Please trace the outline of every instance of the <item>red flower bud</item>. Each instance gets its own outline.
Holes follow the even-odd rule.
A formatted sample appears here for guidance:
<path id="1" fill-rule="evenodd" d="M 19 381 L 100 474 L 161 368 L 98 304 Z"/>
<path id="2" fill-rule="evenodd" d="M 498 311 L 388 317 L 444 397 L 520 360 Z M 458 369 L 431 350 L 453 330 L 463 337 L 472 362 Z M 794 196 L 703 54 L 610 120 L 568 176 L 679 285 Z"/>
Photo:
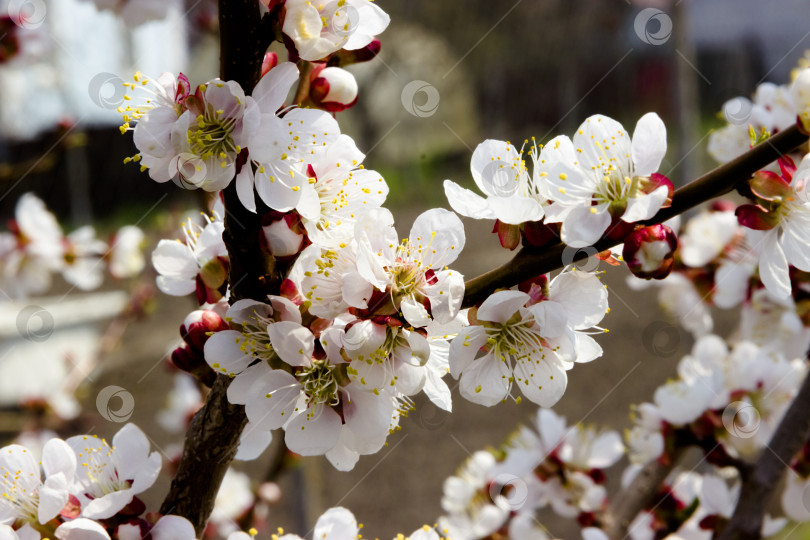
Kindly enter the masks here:
<path id="1" fill-rule="evenodd" d="M 358 95 L 358 86 L 353 74 L 339 67 L 326 67 L 322 64 L 312 70 L 310 77 L 310 91 L 309 98 L 316 106 L 330 112 L 337 112 L 347 109 L 356 103 Z"/>
<path id="2" fill-rule="evenodd" d="M 674 262 L 674 253 L 677 247 L 677 238 L 674 232 L 668 226 L 660 224 L 637 229 L 626 237 L 623 250 L 623 257 L 632 273 L 638 277 L 646 279 L 663 279 L 669 274 Z"/>
<path id="3" fill-rule="evenodd" d="M 216 332 L 229 329 L 228 324 L 216 312 L 209 310 L 195 310 L 187 316 L 180 328 L 180 334 L 184 341 L 193 349 L 198 352 L 202 353 L 205 344 L 211 332 Z"/>

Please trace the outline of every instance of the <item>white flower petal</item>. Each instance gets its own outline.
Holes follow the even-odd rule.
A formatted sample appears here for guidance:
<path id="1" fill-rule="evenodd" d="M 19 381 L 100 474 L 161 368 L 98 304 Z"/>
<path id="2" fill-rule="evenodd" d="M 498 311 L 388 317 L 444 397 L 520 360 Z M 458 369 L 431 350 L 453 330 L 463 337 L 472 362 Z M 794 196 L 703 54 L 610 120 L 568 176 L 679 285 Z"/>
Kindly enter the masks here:
<path id="1" fill-rule="evenodd" d="M 767 233 L 762 241 L 762 249 L 759 261 L 759 272 L 761 280 L 771 294 L 778 298 L 786 298 L 790 296 L 791 292 L 791 283 L 789 275 L 788 263 L 783 250 L 778 241 L 777 230 L 772 230 Z"/>
<path id="2" fill-rule="evenodd" d="M 235 181 L 235 185 L 238 198 L 244 207 L 251 212 L 256 212 L 256 206 L 254 192 L 254 176 L 251 163 L 247 162 L 242 167 L 240 171 L 236 176 Z"/>
<path id="3" fill-rule="evenodd" d="M 606 205 L 598 206 L 578 206 L 571 209 L 565 217 L 561 230 L 561 239 L 566 245 L 577 247 L 592 245 L 603 236 L 611 222 L 611 217 Z"/>
<path id="4" fill-rule="evenodd" d="M 437 208 L 427 211 L 419 215 L 414 222 L 409 235 L 410 241 L 422 258 L 423 267 L 439 268 L 453 263 L 464 248 L 465 242 L 465 234 L 463 225 L 457 215 L 445 209 Z"/>
<path id="5" fill-rule="evenodd" d="M 465 285 L 463 276 L 459 273 L 451 270 L 445 270 L 435 274 L 437 281 L 436 283 L 423 288 L 423 292 L 428 298 L 430 302 L 431 314 L 434 320 L 441 324 L 447 324 L 454 320 L 458 313 L 462 303 L 465 290 Z"/>
<path id="6" fill-rule="evenodd" d="M 153 540 L 195 540 L 196 534 L 193 525 L 186 519 L 180 516 L 168 515 L 160 518 L 153 528 L 149 531 Z"/>
<path id="7" fill-rule="evenodd" d="M 240 441 L 237 453 L 234 458 L 235 460 L 248 461 L 258 458 L 269 445 L 272 441 L 272 432 L 255 428 L 249 421 L 240 437 Z"/>
<path id="8" fill-rule="evenodd" d="M 323 455 L 337 443 L 341 428 L 341 418 L 334 410 L 327 406 L 320 405 L 315 407 L 314 412 L 310 409 L 300 412 L 293 417 L 289 424 L 285 426 L 285 443 L 290 450 L 304 456 Z"/>
<path id="9" fill-rule="evenodd" d="M 589 328 L 599 323 L 603 318 L 608 309 L 608 293 L 603 283 L 593 273 L 578 271 L 561 273 L 550 282 L 549 289 L 550 299 L 564 306 L 570 326 L 575 330 Z"/>
<path id="10" fill-rule="evenodd" d="M 400 307 L 403 315 L 407 322 L 415 328 L 424 327 L 431 321 L 430 315 L 424 305 L 416 301 L 412 295 L 408 295 L 401 300 Z"/>
<path id="11" fill-rule="evenodd" d="M 468 400 L 486 406 L 493 406 L 505 400 L 508 395 L 510 384 L 509 380 L 512 375 L 511 371 L 506 363 L 496 358 L 491 353 L 481 358 L 474 360 L 461 374 L 459 386 L 461 395 Z"/>
<path id="12" fill-rule="evenodd" d="M 105 528 L 95 521 L 84 518 L 78 518 L 60 525 L 54 533 L 56 538 L 60 540 L 110 540 L 110 537 Z"/>
<path id="13" fill-rule="evenodd" d="M 624 446 L 620 435 L 614 431 L 610 431 L 599 434 L 593 443 L 591 449 L 591 454 L 588 459 L 587 466 L 592 468 L 603 469 L 611 466 L 619 460 L 624 454 Z"/>
<path id="14" fill-rule="evenodd" d="M 206 362 L 216 371 L 229 375 L 242 373 L 254 359 L 247 351 L 247 347 L 243 351 L 242 346 L 244 339 L 242 333 L 234 330 L 227 330 L 215 333 L 205 342 L 204 349 L 204 354 Z"/>
<path id="15" fill-rule="evenodd" d="M 301 385 L 293 375 L 281 370 L 271 370 L 255 380 L 245 401 L 245 411 L 249 421 L 259 429 L 268 431 L 279 428 L 290 420 L 291 414 L 298 403 L 303 402 Z"/>
<path id="16" fill-rule="evenodd" d="M 487 334 L 483 327 L 479 326 L 470 326 L 461 330 L 456 337 L 452 340 L 450 345 L 449 366 L 451 375 L 457 380 L 460 375 L 470 364 L 474 360 L 482 346 L 487 343 Z"/>
<path id="17" fill-rule="evenodd" d="M 567 386 L 567 375 L 563 364 L 552 351 L 546 350 L 542 356 L 538 351 L 534 356 L 517 361 L 514 369 L 515 379 L 523 394 L 531 401 L 542 407 L 550 407 L 557 403 L 564 393 Z"/>
<path id="18" fill-rule="evenodd" d="M 516 196 L 507 198 L 493 196 L 488 199 L 488 204 L 497 219 L 503 223 L 516 225 L 532 221 L 539 221 L 543 219 L 544 215 L 544 210 L 542 205 L 534 199 L 530 198 Z"/>
<path id="19" fill-rule="evenodd" d="M 460 215 L 477 219 L 496 219 L 495 214 L 489 205 L 486 199 L 450 180 L 444 180 L 444 189 L 446 197 L 452 209 Z"/>
<path id="20" fill-rule="evenodd" d="M 273 348 L 280 358 L 288 364 L 295 367 L 307 366 L 311 364 L 312 355 L 314 350 L 314 336 L 309 329 L 297 323 L 285 321 L 282 321 L 269 325 L 267 331 L 271 341 Z"/>
<path id="21" fill-rule="evenodd" d="M 180 279 L 193 279 L 196 275 L 198 271 L 198 266 L 190 249 L 184 243 L 174 240 L 168 240 L 164 239 L 159 241 L 158 245 L 152 254 L 152 262 L 154 267 L 157 272 L 164 276 Z"/>
<path id="22" fill-rule="evenodd" d="M 668 197 L 668 190 L 667 186 L 660 186 L 651 193 L 640 195 L 636 197 L 628 199 L 627 206 L 623 214 L 621 219 L 628 223 L 633 223 L 650 219 L 655 216 Z"/>
<path id="23" fill-rule="evenodd" d="M 355 517 L 350 511 L 345 508 L 339 507 L 334 507 L 329 509 L 320 516 L 317 521 L 314 530 L 314 538 L 333 539 L 338 540 L 343 538 L 348 539 L 355 538 L 358 534 L 359 529 Z"/>
<path id="24" fill-rule="evenodd" d="M 529 295 L 520 291 L 507 290 L 496 292 L 489 296 L 481 305 L 478 309 L 476 317 L 480 320 L 489 321 L 504 324 L 530 299 Z"/>
<path id="25" fill-rule="evenodd" d="M 266 75 L 262 77 L 253 90 L 252 96 L 262 113 L 267 114 L 275 114 L 282 106 L 290 91 L 292 85 L 296 83 L 299 76 L 299 72 L 297 66 L 291 62 L 282 62 L 269 71 Z"/>
<path id="26" fill-rule="evenodd" d="M 651 112 L 646 114 L 639 119 L 633 132 L 631 153 L 634 165 L 635 175 L 645 177 L 657 172 L 667 148 L 666 129 L 664 123 L 656 113 Z"/>

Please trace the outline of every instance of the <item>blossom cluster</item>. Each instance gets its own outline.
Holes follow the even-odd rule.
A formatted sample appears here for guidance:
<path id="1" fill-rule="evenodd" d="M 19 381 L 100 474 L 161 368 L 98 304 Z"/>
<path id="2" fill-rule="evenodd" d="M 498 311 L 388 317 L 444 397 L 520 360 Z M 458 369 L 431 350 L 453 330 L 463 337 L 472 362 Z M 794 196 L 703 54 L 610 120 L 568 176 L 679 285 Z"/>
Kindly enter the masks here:
<path id="1" fill-rule="evenodd" d="M 104 278 L 105 267 L 109 269 L 110 274 L 117 278 L 131 277 L 140 273 L 146 263 L 140 249 L 145 234 L 135 226 L 124 226 L 114 235 L 109 244 L 96 236 L 95 229 L 90 225 L 82 226 L 66 236 L 55 217 L 35 195 L 26 192 L 17 202 L 14 219 L 9 222 L 9 231 L 0 233 L 0 288 L 10 298 L 22 298 L 46 292 L 50 287 L 53 274 L 58 273 L 71 285 L 81 290 L 91 290 L 100 286 Z"/>
<path id="2" fill-rule="evenodd" d="M 607 291 L 597 275 L 567 266 L 557 276 L 539 275 L 522 282 L 517 289 L 496 290 L 476 306 L 462 311 L 466 283 L 453 266 L 466 243 L 463 224 L 455 213 L 435 208 L 418 216 L 404 240 L 397 232 L 391 212 L 382 207 L 389 190 L 381 175 L 363 166 L 365 156 L 331 115 L 355 103 L 357 84 L 338 66 L 374 55 L 373 35 L 384 29 L 388 18 L 369 2 L 348 0 L 315 6 L 308 2 L 266 3 L 281 25 L 290 62 L 268 53 L 257 85 L 249 95 L 234 81 L 211 80 L 193 90 L 186 76 L 166 74 L 154 81 L 136 73 L 121 113 L 140 153 L 127 160 L 140 163 L 154 180 L 217 193 L 229 187 L 245 210 L 259 215 L 261 253 L 281 285 L 264 298 L 231 298 L 228 277 L 232 265 L 223 236 L 225 208 L 219 206 L 202 224 L 186 223 L 181 241 L 162 240 L 153 254 L 160 289 L 171 295 L 195 294 L 201 309 L 189 314 L 180 330 L 185 343 L 171 354 L 173 363 L 209 386 L 217 374 L 231 378 L 228 401 L 244 406 L 248 420 L 237 457 L 251 459 L 269 445 L 274 430 L 283 429 L 285 446 L 299 456 L 324 455 L 339 470 L 353 469 L 360 456 L 379 451 L 421 391 L 440 408 L 451 411 L 451 393 L 442 376 L 451 373 L 463 398 L 487 406 L 523 397 L 547 409 L 557 403 L 566 389 L 569 369 L 602 356 L 601 346 L 592 338 L 608 309 Z M 472 154 L 471 174 L 483 197 L 447 179 L 443 185 L 451 208 L 464 217 L 492 219 L 502 247 L 543 247 L 559 241 L 573 248 L 624 241 L 621 258 L 636 277 L 659 280 L 662 293 L 676 298 L 682 315 L 704 306 L 697 287 L 713 281 L 711 300 L 720 305 L 746 304 L 747 319 L 733 347 L 711 334 L 703 316 L 691 324 L 702 338 L 680 366 L 679 379 L 659 388 L 653 404 L 643 404 L 628 440 L 634 462 L 658 459 L 677 443 L 698 444 L 710 454 L 709 464 L 733 465 L 758 453 L 792 398 L 804 366 L 780 344 L 757 332 L 764 324 L 795 324 L 793 273 L 809 269 L 810 245 L 802 237 L 808 210 L 805 181 L 810 166 L 782 159 L 779 173 L 762 171 L 739 190 L 753 202 L 733 210 L 721 205 L 687 225 L 679 241 L 676 223 L 650 224 L 673 201 L 673 183 L 659 171 L 666 153 L 666 127 L 654 112 L 638 120 L 632 135 L 618 122 L 601 114 L 588 117 L 570 138 L 563 135 L 529 147 L 530 171 L 522 150 L 505 141 L 486 140 Z M 549 506 L 561 516 L 578 519 L 586 538 L 598 538 L 608 504 L 602 471 L 624 455 L 617 433 L 568 428 L 551 410 L 540 409 L 536 433 L 522 428 L 498 454 L 478 453 L 445 487 L 445 515 L 431 533 L 471 539 L 494 534 L 545 537 L 533 522 L 534 511 Z M 760 421 L 757 438 L 735 433 L 722 419 L 756 403 Z M 335 510 L 321 518 L 333 528 L 356 535 L 348 511 Z M 795 107 L 781 117 L 771 101 L 761 106 L 783 129 L 797 120 Z M 511 507 L 517 479 L 527 495 L 518 509 Z M 798 321 L 795 347 L 805 346 L 802 320 Z M 763 102 L 791 92 L 761 90 Z M 300 72 L 295 60 L 315 62 L 310 72 Z M 770 301 L 783 307 L 778 323 L 773 317 Z M 691 516 L 727 515 L 709 510 Z M 240 531 L 230 535 L 236 539 L 254 536 Z M 612 252 L 598 255 L 616 265 Z M 287 99 L 298 81 L 293 105 Z"/>
<path id="3" fill-rule="evenodd" d="M 722 107 L 721 117 L 726 120 L 727 124 L 709 135 L 708 152 L 718 163 L 725 163 L 737 157 L 748 150 L 756 141 L 785 129 L 799 121 L 806 130 L 810 123 L 810 70 L 806 57 L 798 67 L 791 72 L 791 83 L 779 85 L 771 82 L 763 82 L 758 86 L 751 99 L 741 96 L 735 97 L 725 102 Z"/>
<path id="4" fill-rule="evenodd" d="M 628 432 L 631 459 L 638 464 L 659 458 L 669 448 L 673 448 L 675 439 L 680 438 L 698 445 L 710 452 L 709 460 L 720 465 L 732 465 L 733 459 L 754 459 L 768 441 L 795 394 L 806 372 L 802 358 L 787 358 L 782 348 L 743 339 L 729 347 L 723 339 L 711 334 L 699 338 L 691 352 L 678 363 L 678 377 L 655 390 L 654 403 L 644 403 L 637 408 L 634 428 Z M 805 331 L 805 345 L 810 343 Z"/>
<path id="5" fill-rule="evenodd" d="M 202 308 L 188 316 L 181 330 L 185 344 L 172 353 L 172 363 L 210 385 L 216 373 L 233 378 L 228 395 L 230 402 L 244 405 L 250 422 L 243 436 L 240 457 L 255 456 L 271 441 L 270 431 L 283 428 L 287 447 L 301 455 L 325 455 L 340 469 L 352 468 L 360 455 L 377 452 L 411 406 L 411 397 L 422 391 L 440 408 L 451 411 L 450 390 L 442 378 L 448 372 L 459 379 L 463 397 L 490 406 L 510 398 L 514 381 L 525 397 L 546 407 L 558 402 L 566 387 L 568 369 L 601 356 L 602 350 L 590 336 L 608 310 L 606 289 L 593 274 L 570 270 L 552 279 L 544 275 L 524 284 L 523 291 L 499 291 L 470 314 L 460 309 L 465 289 L 463 275 L 451 268 L 466 244 L 463 224 L 453 212 L 434 208 L 416 218 L 406 239 L 400 239 L 391 213 L 382 206 L 389 189 L 380 174 L 363 166 L 364 156 L 349 136 L 341 133 L 326 99 L 307 98 L 324 110 L 284 105 L 292 86 L 301 77 L 297 65 L 267 55 L 262 78 L 248 97 L 234 81 L 212 81 L 192 91 L 186 76 L 165 74 L 154 82 L 136 73 L 123 113 L 123 132 L 131 128 L 140 153 L 133 157 L 155 180 L 218 193 L 232 182 L 243 208 L 261 215 L 263 256 L 285 269 L 279 293 L 258 299 L 230 299 L 227 277 L 232 265 L 223 239 L 225 210 L 220 204 L 203 223 L 186 223 L 181 241 L 161 240 L 152 256 L 162 292 L 182 296 L 194 293 Z M 374 19 L 364 2 L 340 2 L 318 10 L 342 9 Z M 309 86 L 322 94 L 329 67 L 315 66 Z M 285 23 L 295 17 L 309 24 L 293 2 L 285 3 Z M 638 177 L 630 188 L 634 196 L 648 182 Z M 658 118 L 649 117 L 655 128 L 664 129 Z M 302 58 L 307 47 L 295 41 Z M 605 117 L 604 124 L 613 130 L 615 122 Z"/>
<path id="6" fill-rule="evenodd" d="M 666 129 L 661 119 L 654 113 L 648 113 L 639 120 L 632 137 L 621 124 L 610 118 L 600 115 L 591 116 L 582 123 L 572 138 L 563 135 L 554 138 L 539 149 L 535 145 L 529 150 L 533 165 L 531 175 L 521 154 L 510 142 L 489 140 L 479 145 L 474 152 L 471 164 L 473 178 L 486 199 L 449 180 L 445 181 L 445 191 L 452 208 L 460 214 L 473 218 L 496 219 L 500 223 L 519 228 L 528 244 L 543 245 L 558 236 L 565 244 L 575 247 L 589 246 L 604 236 L 621 241 L 633 228 L 635 223 L 652 218 L 661 208 L 670 205 L 673 188 L 671 181 L 657 172 L 666 153 Z M 520 234 L 506 233 L 511 228 L 505 227 L 500 237 L 505 247 L 513 248 L 518 245 Z M 542 221 L 554 234 L 548 233 L 529 223 Z"/>
<path id="7" fill-rule="evenodd" d="M 0 535 L 7 540 L 38 540 L 42 538 L 56 538 L 60 540 L 109 540 L 113 538 L 138 540 L 147 537 L 157 540 L 194 540 L 196 536 L 193 526 L 184 518 L 177 516 L 142 515 L 146 506 L 137 496 L 152 486 L 162 468 L 159 452 L 150 452 L 149 440 L 143 432 L 133 424 L 126 424 L 114 437 L 111 445 L 97 436 L 81 435 L 65 439 L 51 438 L 38 447 L 29 448 L 15 443 L 0 449 Z"/>
<path id="8" fill-rule="evenodd" d="M 676 471 L 667 478 L 656 495 L 654 503 L 640 512 L 628 528 L 628 537 L 634 540 L 651 540 L 655 538 L 709 540 L 714 537 L 715 532 L 723 527 L 731 517 L 739 496 L 741 484 L 739 477 L 735 474 L 723 474 L 721 469 L 710 469 L 705 472 L 690 471 L 686 472 Z M 760 535 L 765 538 L 774 537 L 784 528 L 788 520 L 784 518 L 772 518 L 766 514 Z"/>
<path id="9" fill-rule="evenodd" d="M 206 386 L 228 376 L 227 400 L 243 407 L 248 420 L 236 458 L 254 459 L 271 443 L 273 430 L 284 430 L 284 447 L 301 456 L 324 455 L 338 470 L 352 470 L 360 456 L 379 452 L 421 391 L 440 409 L 452 411 L 451 391 L 443 376 L 450 373 L 464 399 L 486 406 L 525 398 L 540 406 L 533 429 L 522 427 L 497 451 L 478 451 L 444 484 L 443 517 L 411 533 L 414 540 L 485 538 L 549 538 L 535 517 L 543 508 L 578 522 L 585 540 L 602 540 L 611 516 L 604 471 L 625 456 L 620 434 L 568 423 L 551 410 L 566 390 L 569 370 L 604 354 L 594 337 L 608 309 L 607 290 L 597 275 L 564 262 L 558 275 L 534 275 L 513 288 L 490 291 L 485 299 L 466 310 L 464 276 L 453 268 L 468 241 L 460 216 L 494 220 L 501 246 L 512 250 L 523 244 L 532 253 L 559 242 L 573 248 L 623 243 L 622 248 L 597 254 L 614 265 L 622 260 L 637 278 L 656 279 L 663 300 L 699 339 L 678 365 L 678 377 L 658 388 L 651 402 L 639 405 L 625 439 L 631 464 L 622 478 L 630 483 L 642 464 L 674 461 L 676 449 L 695 445 L 705 453 L 703 472 L 674 473 L 630 527 L 630 538 L 712 538 L 730 516 L 740 489 L 739 475 L 730 471 L 754 461 L 769 441 L 808 370 L 803 359 L 810 342 L 808 298 L 810 207 L 810 154 L 797 163 L 787 156 L 737 186 L 748 205 L 717 204 L 679 228 L 678 222 L 656 223 L 675 195 L 672 182 L 660 172 L 667 150 L 667 128 L 654 112 L 640 117 L 632 133 L 603 114 L 588 117 L 570 137 L 561 134 L 544 144 L 486 140 L 474 150 L 469 169 L 482 196 L 448 179 L 443 186 L 452 211 L 436 208 L 418 215 L 404 239 L 384 205 L 389 186 L 378 172 L 364 168 L 365 155 L 340 127 L 333 114 L 355 105 L 359 87 L 344 66 L 374 58 L 389 17 L 370 0 L 261 0 L 269 32 L 287 48 L 288 62 L 267 52 L 253 91 L 217 78 L 194 87 L 183 73 L 150 78 L 138 73 L 126 85 L 121 133 L 132 132 L 138 153 L 124 161 L 138 163 L 153 180 L 212 193 L 217 204 L 201 221 L 187 220 L 179 240 L 160 240 L 151 257 L 161 292 L 177 296 L 195 295 L 199 307 L 186 316 L 180 330 L 183 343 L 171 353 L 171 362 Z M 149 515 L 138 497 L 155 482 L 162 462 L 141 430 L 128 423 L 109 444 L 90 435 L 50 440 L 41 447 L 41 463 L 22 444 L 0 448 L 0 534 L 3 538 L 87 540 L 195 539 L 193 525 L 181 517 Z M 135 228 L 121 230 L 111 249 L 86 226 L 66 236 L 41 201 L 28 194 L 21 199 L 11 232 L 0 235 L 0 282 L 20 296 L 44 291 L 54 271 L 82 290 L 99 286 L 104 263 L 117 276 L 133 275 L 144 265 L 136 249 L 143 235 Z M 709 152 L 725 162 L 771 134 L 795 124 L 810 127 L 810 70 L 804 70 L 789 87 L 763 83 L 751 101 L 739 98 L 723 107 L 730 125 L 713 134 Z M 254 213 L 261 225 L 256 255 L 267 272 L 256 281 L 276 284 L 271 294 L 243 299 L 230 272 L 239 265 L 226 242 L 233 211 Z M 239 519 L 276 495 L 253 496 L 247 476 L 230 470 L 214 505 L 213 528 L 230 540 L 252 540 L 259 533 Z M 782 497 L 784 513 L 793 520 L 810 520 L 810 510 L 796 502 L 810 484 L 810 444 L 790 462 L 792 473 Z M 186 378 L 170 397 L 173 406 L 160 417 L 163 424 L 180 431 L 203 399 L 199 387 Z M 348 509 L 332 507 L 313 528 L 316 538 L 360 538 L 361 527 Z M 713 333 L 709 306 L 741 307 L 741 327 L 728 343 Z M 119 12 L 168 6 L 130 1 L 102 3 Z M 786 520 L 767 520 L 762 535 L 775 534 Z M 272 538 L 301 539 L 280 530 Z M 0 58 L 15 54 L 13 44 Z"/>
<path id="10" fill-rule="evenodd" d="M 462 465 L 457 474 L 445 480 L 442 504 L 445 514 L 438 519 L 439 530 L 449 538 L 477 539 L 494 537 L 549 539 L 546 531 L 539 524 L 536 517 L 537 510 L 548 508 L 561 517 L 575 519 L 585 528 L 598 527 L 608 506 L 604 469 L 611 467 L 625 454 L 619 433 L 612 431 L 598 431 L 591 426 L 577 425 L 568 427 L 564 418 L 547 409 L 538 409 L 533 430 L 522 425 L 500 449 L 492 451 L 477 451 Z"/>
<path id="11" fill-rule="evenodd" d="M 313 538 L 325 540 L 351 540 L 363 538 L 360 532 L 362 525 L 358 523 L 351 511 L 342 507 L 332 507 L 323 513 L 317 520 L 313 530 Z M 399 534 L 392 540 L 451 540 L 440 535 L 434 526 L 424 525 L 407 536 Z M 259 533 L 255 528 L 247 532 L 237 531 L 230 534 L 226 540 L 254 540 Z M 272 535 L 273 540 L 303 540 L 301 536 L 290 533 L 285 534 L 283 529 L 279 528 L 277 534 Z"/>
<path id="12" fill-rule="evenodd" d="M 806 187 L 810 158 L 805 157 L 797 168 L 789 156 L 780 159 L 781 174 L 763 170 L 754 175 L 746 191 L 752 202 L 738 206 L 728 201 L 718 201 L 692 218 L 680 230 L 669 276 L 655 284 L 659 289 L 659 299 L 663 307 L 694 335 L 699 336 L 712 332 L 713 324 L 710 307 L 715 306 L 726 310 L 743 305 L 743 322 L 754 332 L 752 314 L 766 310 L 786 318 L 779 324 L 792 334 L 808 323 L 807 296 L 804 285 L 808 280 L 810 247 L 805 238 L 810 211 L 810 204 L 807 200 Z M 768 321 L 757 321 L 762 326 L 755 330 L 764 336 L 766 328 L 775 329 L 776 320 L 772 317 Z M 646 283 L 630 277 L 630 286 L 636 288 L 645 287 Z"/>

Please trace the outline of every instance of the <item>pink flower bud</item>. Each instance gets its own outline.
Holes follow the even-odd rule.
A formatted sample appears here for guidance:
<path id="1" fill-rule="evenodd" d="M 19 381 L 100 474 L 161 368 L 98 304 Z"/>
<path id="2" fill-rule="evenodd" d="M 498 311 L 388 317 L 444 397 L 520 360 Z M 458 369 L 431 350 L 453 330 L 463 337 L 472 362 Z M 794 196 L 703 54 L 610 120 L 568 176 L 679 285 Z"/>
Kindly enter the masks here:
<path id="1" fill-rule="evenodd" d="M 674 252 L 677 247 L 677 238 L 674 232 L 666 225 L 658 224 L 638 229 L 629 234 L 625 240 L 622 255 L 632 273 L 639 278 L 650 279 L 664 279 L 669 273 L 674 263 Z"/>
<path id="2" fill-rule="evenodd" d="M 267 74 L 270 70 L 278 65 L 278 55 L 273 52 L 266 52 L 262 63 L 261 74 L 262 77 Z"/>
<path id="3" fill-rule="evenodd" d="M 314 68 L 310 85 L 310 99 L 317 105 L 331 112 L 338 112 L 350 107 L 355 104 L 358 94 L 358 85 L 353 75 L 344 69 L 337 67 L 327 67 L 320 69 Z"/>
<path id="4" fill-rule="evenodd" d="M 185 342 L 193 349 L 201 353 L 208 338 L 210 333 L 229 329 L 228 324 L 216 312 L 209 310 L 194 310 L 186 318 L 180 328 L 180 333 Z"/>
<path id="5" fill-rule="evenodd" d="M 211 387 L 217 375 L 213 370 L 206 362 L 202 351 L 197 351 L 184 345 L 175 349 L 171 355 L 171 363 L 177 368 L 194 376 L 201 382 L 209 387 Z"/>

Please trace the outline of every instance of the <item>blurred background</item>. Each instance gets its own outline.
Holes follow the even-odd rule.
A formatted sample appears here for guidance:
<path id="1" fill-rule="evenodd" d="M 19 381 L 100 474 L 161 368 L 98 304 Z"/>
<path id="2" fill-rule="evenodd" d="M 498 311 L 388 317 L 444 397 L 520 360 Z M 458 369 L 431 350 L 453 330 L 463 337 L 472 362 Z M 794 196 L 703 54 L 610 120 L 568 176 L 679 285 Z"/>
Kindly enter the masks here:
<path id="1" fill-rule="evenodd" d="M 444 0 L 377 0 L 392 20 L 382 39 L 382 52 L 374 61 L 351 67 L 361 87 L 357 105 L 337 115 L 342 127 L 367 154 L 366 167 L 380 171 L 390 186 L 389 204 L 404 235 L 416 214 L 433 206 L 448 207 L 440 183 L 447 177 L 471 188 L 469 161 L 475 146 L 488 137 L 519 143 L 534 136 L 541 143 L 559 134 L 571 134 L 587 116 L 600 112 L 621 121 L 629 130 L 646 111 L 657 111 L 668 127 L 669 150 L 660 170 L 680 186 L 715 166 L 705 149 L 709 132 L 725 123 L 717 114 L 724 101 L 750 93 L 763 81 L 784 84 L 810 44 L 806 22 L 810 0 L 623 1 L 619 0 Z M 217 5 L 209 0 L 141 0 L 149 9 L 128 10 L 125 2 L 66 0 L 29 0 L 24 25 L 2 17 L 0 56 L 0 217 L 8 221 L 21 194 L 34 191 L 69 230 L 92 222 L 102 236 L 125 224 L 136 224 L 147 233 L 142 247 L 148 255 L 161 237 L 178 237 L 181 220 L 207 205 L 202 194 L 154 182 L 134 164 L 121 163 L 136 152 L 130 136 L 118 133 L 124 82 L 137 70 L 153 78 L 164 71 L 185 72 L 194 86 L 218 75 Z M 383 538 L 411 530 L 439 516 L 442 482 L 475 450 L 500 443 L 519 423 L 532 422 L 534 407 L 510 403 L 489 409 L 463 402 L 454 390 L 454 415 L 448 415 L 423 399 L 378 455 L 363 457 L 352 473 L 336 473 L 325 459 L 278 459 L 275 448 L 255 462 L 237 465 L 256 484 L 270 478 L 281 488 L 281 500 L 270 505 L 269 522 L 304 534 L 326 507 L 345 505 L 365 524 L 362 536 Z M 83 309 L 89 313 L 68 326 L 64 356 L 50 359 L 75 367 L 81 354 L 99 357 L 82 368 L 78 393 L 84 411 L 69 425 L 52 426 L 71 434 L 80 429 L 109 436 L 120 427 L 119 417 L 106 418 L 95 405 L 100 391 L 114 385 L 133 397 L 128 419 L 142 427 L 169 461 L 183 435 L 155 420 L 171 396 L 174 375 L 167 368 L 167 354 L 179 341 L 178 326 L 195 305 L 192 298 L 168 297 L 153 289 L 154 273 L 148 265 L 142 276 L 129 281 L 108 280 Z M 612 332 L 599 338 L 606 355 L 592 364 L 578 366 L 570 373 L 569 390 L 555 409 L 573 423 L 581 420 L 626 428 L 630 404 L 650 399 L 652 390 L 670 376 L 678 359 L 690 350 L 691 340 L 657 309 L 654 291 L 629 291 L 622 272 L 605 268 L 612 310 L 604 323 Z M 491 232 L 492 223 L 465 219 L 469 244 L 457 267 L 470 278 L 510 259 Z M 34 402 L 22 408 L 5 403 L 0 413 L 3 444 L 20 430 L 45 420 Z M 16 310 L 6 318 L 4 343 L 24 359 L 49 354 L 54 341 L 14 343 Z M 62 304 L 75 293 L 68 284 L 55 281 L 48 300 L 25 300 L 32 305 Z M 574 538 L 572 527 L 549 516 L 546 525 L 553 536 Z M 147 495 L 155 508 L 168 487 L 164 478 Z M 0 356 L 0 378 L 15 377 L 13 364 Z M 16 0 L 1 0 L 0 18 L 23 4 Z M 103 338 L 101 347 L 81 344 Z M 127 301 L 108 294 L 125 291 Z"/>

